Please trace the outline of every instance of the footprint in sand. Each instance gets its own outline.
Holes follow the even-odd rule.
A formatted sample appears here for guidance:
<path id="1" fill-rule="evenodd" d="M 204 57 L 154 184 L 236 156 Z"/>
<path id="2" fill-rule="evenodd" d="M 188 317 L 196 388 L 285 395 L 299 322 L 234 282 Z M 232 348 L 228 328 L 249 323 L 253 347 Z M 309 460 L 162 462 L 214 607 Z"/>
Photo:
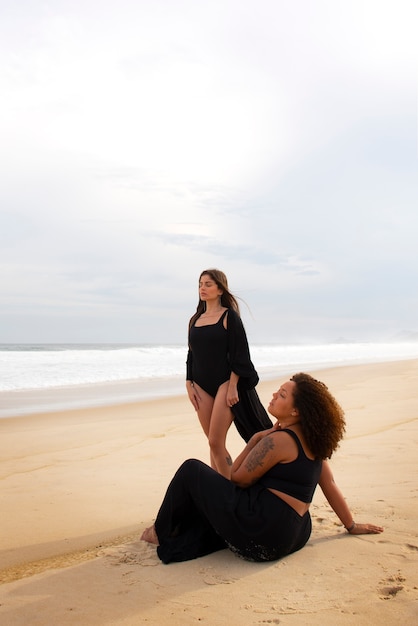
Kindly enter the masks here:
<path id="1" fill-rule="evenodd" d="M 155 566 L 159 564 L 155 551 L 147 544 L 134 544 L 129 546 L 122 546 L 103 549 L 99 554 L 99 556 L 108 558 L 111 565 L 116 566 L 127 564 L 134 564 L 144 566 Z"/>
<path id="2" fill-rule="evenodd" d="M 413 551 L 418 551 L 418 546 L 417 546 L 413 544 L 407 543 L 406 546 L 407 549 Z"/>
<path id="3" fill-rule="evenodd" d="M 233 578 L 228 578 L 208 569 L 204 568 L 205 569 L 201 569 L 199 573 L 203 575 L 202 578 L 205 584 L 209 585 L 230 584 L 234 583 L 237 580 Z"/>
<path id="4" fill-rule="evenodd" d="M 399 571 L 398 574 L 390 576 L 386 579 L 381 582 L 382 586 L 379 590 L 380 596 L 383 599 L 387 600 L 395 597 L 398 593 L 404 589 L 404 585 L 401 583 L 404 583 L 406 579 Z"/>

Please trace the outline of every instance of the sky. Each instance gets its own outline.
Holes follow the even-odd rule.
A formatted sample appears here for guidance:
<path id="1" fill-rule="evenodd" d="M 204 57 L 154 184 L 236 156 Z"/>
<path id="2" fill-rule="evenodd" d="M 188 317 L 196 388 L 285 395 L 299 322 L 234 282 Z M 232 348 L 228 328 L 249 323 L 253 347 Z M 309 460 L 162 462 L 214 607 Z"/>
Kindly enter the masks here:
<path id="1" fill-rule="evenodd" d="M 416 2 L 403 0 L 119 0 L 0 0 L 0 270 L 1 274 L 0 343 L 186 343 L 187 322 L 197 307 L 199 274 L 213 266 L 227 273 L 230 290 L 238 297 L 250 342 L 386 341 L 401 332 L 418 333 L 418 282 L 417 85 Z"/>

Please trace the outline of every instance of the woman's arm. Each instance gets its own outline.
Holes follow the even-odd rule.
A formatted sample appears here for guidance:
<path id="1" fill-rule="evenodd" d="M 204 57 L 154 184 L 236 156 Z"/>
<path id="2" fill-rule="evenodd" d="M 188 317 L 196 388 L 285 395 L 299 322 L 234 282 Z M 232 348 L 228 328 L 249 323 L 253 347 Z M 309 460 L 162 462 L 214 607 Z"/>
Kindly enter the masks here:
<path id="1" fill-rule="evenodd" d="M 237 385 L 238 385 L 239 376 L 235 372 L 231 372 L 229 383 L 226 396 L 226 402 L 229 407 L 231 407 L 239 402 L 239 397 Z"/>
<path id="2" fill-rule="evenodd" d="M 259 431 L 253 435 L 247 443 L 245 447 L 242 451 L 234 461 L 232 465 L 232 474 L 238 470 L 241 466 L 244 460 L 248 455 L 249 453 L 257 444 L 269 431 Z"/>
<path id="3" fill-rule="evenodd" d="M 323 461 L 322 469 L 319 484 L 327 500 L 334 511 L 339 518 L 346 529 L 351 534 L 371 534 L 383 532 L 383 528 L 372 524 L 366 524 L 356 523 L 342 493 L 336 484 L 330 467 L 327 461 Z"/>
<path id="4" fill-rule="evenodd" d="M 283 437 L 271 434 L 279 429 L 278 422 L 273 428 L 258 432 L 253 435 L 242 452 L 235 460 L 232 466 L 231 477 L 232 482 L 243 488 L 247 487 L 253 484 L 273 466 L 282 461 L 286 462 L 293 454 L 293 458 L 297 453 L 297 448 L 295 443 L 287 433 L 283 433 Z"/>
<path id="5" fill-rule="evenodd" d="M 198 411 L 199 407 L 200 397 L 197 391 L 194 386 L 193 381 L 192 370 L 193 354 L 189 346 L 186 362 L 186 387 L 187 393 L 192 404 L 195 410 Z"/>
<path id="6" fill-rule="evenodd" d="M 191 380 L 187 380 L 186 383 L 186 387 L 187 393 L 192 404 L 195 410 L 197 411 L 199 410 L 199 406 L 201 399 L 199 394 L 196 388 Z"/>

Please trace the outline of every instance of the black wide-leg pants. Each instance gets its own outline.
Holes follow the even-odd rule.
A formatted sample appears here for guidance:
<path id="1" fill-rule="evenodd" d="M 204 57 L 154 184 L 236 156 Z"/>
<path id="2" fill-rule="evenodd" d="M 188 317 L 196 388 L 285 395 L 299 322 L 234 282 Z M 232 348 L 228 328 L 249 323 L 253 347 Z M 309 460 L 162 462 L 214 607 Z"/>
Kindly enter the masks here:
<path id="1" fill-rule="evenodd" d="M 170 483 L 155 522 L 155 528 L 160 544 L 157 549 L 158 555 L 164 563 L 190 560 L 228 547 L 240 556 L 251 561 L 268 561 L 280 558 L 303 547 L 308 540 L 311 532 L 311 519 L 308 511 L 302 518 L 283 501 L 261 485 L 257 484 L 245 489 L 239 487 L 199 460 L 189 459 L 180 466 Z"/>

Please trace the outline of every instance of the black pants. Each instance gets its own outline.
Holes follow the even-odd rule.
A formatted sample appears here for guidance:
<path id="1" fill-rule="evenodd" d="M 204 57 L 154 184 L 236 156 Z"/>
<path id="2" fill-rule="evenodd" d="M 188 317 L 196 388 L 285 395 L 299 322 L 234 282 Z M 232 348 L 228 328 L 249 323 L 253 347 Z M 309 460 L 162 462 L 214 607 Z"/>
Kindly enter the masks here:
<path id="1" fill-rule="evenodd" d="M 311 519 L 308 511 L 302 518 L 283 501 L 261 485 L 256 484 L 246 489 L 240 488 L 202 462 L 194 459 L 190 459 L 182 464 L 171 481 L 155 521 L 155 526 L 160 545 L 157 549 L 158 555 L 164 563 L 194 559 L 227 547 L 240 556 L 250 561 L 268 561 L 275 560 L 302 548 L 309 539 L 311 531 Z"/>

